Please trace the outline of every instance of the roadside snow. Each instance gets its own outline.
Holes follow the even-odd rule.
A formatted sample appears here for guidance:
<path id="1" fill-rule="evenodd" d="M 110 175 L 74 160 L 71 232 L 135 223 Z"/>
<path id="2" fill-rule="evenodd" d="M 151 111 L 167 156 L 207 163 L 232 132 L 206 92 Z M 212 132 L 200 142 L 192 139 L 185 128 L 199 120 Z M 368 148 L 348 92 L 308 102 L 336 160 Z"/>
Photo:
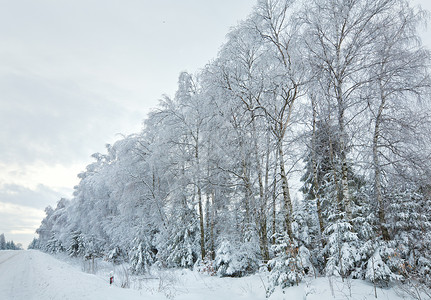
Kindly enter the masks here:
<path id="1" fill-rule="evenodd" d="M 36 251 L 0 251 L 0 299 L 21 300 L 25 300 L 32 299 L 36 300 L 61 299 L 68 300 L 77 299 L 81 300 L 108 299 L 159 299 L 147 294 L 143 297 L 142 291 L 121 289 L 117 287 L 110 287 L 108 282 L 101 279 L 94 275 L 87 274 L 80 271 L 76 268 L 56 259 L 49 255 Z"/>
<path id="2" fill-rule="evenodd" d="M 165 299 L 186 300 L 227 300 L 234 299 L 261 300 L 265 299 L 266 274 L 260 274 L 242 278 L 221 278 L 198 273 L 189 270 L 153 271 L 150 275 L 140 276 L 126 276 L 126 269 L 100 260 L 97 262 L 96 275 L 88 274 L 81 271 L 85 266 L 78 260 L 68 260 L 68 263 L 47 254 L 31 250 L 29 251 L 0 251 L 0 300 L 61 300 L 65 299 L 76 300 L 142 299 L 159 300 Z M 307 279 L 298 286 L 291 287 L 283 291 L 278 289 L 271 295 L 270 300 L 319 300 L 336 299 L 367 300 L 375 299 L 373 285 L 361 280 L 348 280 L 343 282 L 338 278 L 327 278 Z M 398 296 L 394 289 L 377 289 L 378 299 L 391 300 L 410 299 Z M 113 286 L 109 285 L 109 271 L 114 271 L 115 280 Z M 118 287 L 127 282 L 132 289 L 126 289 Z"/>

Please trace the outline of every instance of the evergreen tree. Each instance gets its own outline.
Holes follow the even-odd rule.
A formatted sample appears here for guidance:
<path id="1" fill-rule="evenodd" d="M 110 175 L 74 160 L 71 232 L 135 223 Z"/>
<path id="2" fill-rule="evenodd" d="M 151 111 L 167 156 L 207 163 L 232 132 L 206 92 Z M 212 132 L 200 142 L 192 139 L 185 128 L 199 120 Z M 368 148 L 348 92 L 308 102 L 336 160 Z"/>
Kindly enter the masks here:
<path id="1" fill-rule="evenodd" d="M 83 256 L 85 252 L 85 244 L 83 235 L 79 232 L 73 232 L 70 238 L 69 246 L 68 246 L 66 250 L 70 256 L 75 257 L 79 256 Z"/>
<path id="2" fill-rule="evenodd" d="M 402 186 L 390 194 L 390 206 L 388 210 L 388 220 L 390 232 L 393 237 L 392 250 L 398 262 L 391 267 L 395 273 L 413 277 L 426 282 L 431 276 L 431 261 L 430 238 L 431 225 L 430 214 L 430 206 L 431 202 L 424 189 L 414 189 L 414 187 L 408 187 L 402 188 Z"/>
<path id="3" fill-rule="evenodd" d="M 135 246 L 131 249 L 130 254 L 130 266 L 132 273 L 137 274 L 141 274 L 149 272 L 151 265 L 155 262 L 156 256 L 155 249 L 150 244 L 145 237 L 140 238 L 136 238 L 133 243 Z"/>
<path id="4" fill-rule="evenodd" d="M 199 256 L 199 229 L 197 219 L 194 211 L 188 210 L 181 216 L 181 209 L 180 212 L 179 218 L 173 218 L 172 221 L 166 231 L 162 232 L 158 235 L 158 240 L 157 247 L 158 251 L 157 256 L 158 260 L 162 266 L 173 268 L 187 268 L 192 269 Z"/>
<path id="5" fill-rule="evenodd" d="M 0 250 L 6 250 L 6 242 L 4 234 L 2 233 L 0 236 Z"/>
<path id="6" fill-rule="evenodd" d="M 267 297 L 272 294 L 276 286 L 280 286 L 282 289 L 294 285 L 298 285 L 309 271 L 311 266 L 309 250 L 304 246 L 299 246 L 297 242 L 291 242 L 291 241 L 287 234 L 276 234 L 276 242 L 272 247 L 275 257 L 268 262 L 268 265 L 271 269 L 269 277 L 269 286 L 267 290 Z"/>
<path id="7" fill-rule="evenodd" d="M 217 249 L 214 262 L 217 274 L 221 276 L 240 277 L 257 272 L 260 263 L 259 252 L 256 242 L 247 241 L 241 242 L 232 242 L 228 240 L 223 240 Z"/>
<path id="8" fill-rule="evenodd" d="M 37 238 L 33 238 L 32 242 L 29 244 L 28 249 L 40 249 L 39 240 Z"/>
<path id="9" fill-rule="evenodd" d="M 378 285 L 382 287 L 387 287 L 389 284 L 391 282 L 402 279 L 402 275 L 397 275 L 395 266 L 399 265 L 399 261 L 396 256 L 393 246 L 394 243 L 382 240 L 378 242 L 374 241 L 370 243 L 371 245 L 371 253 L 366 264 L 365 274 L 364 277 L 370 281 L 375 285 Z"/>

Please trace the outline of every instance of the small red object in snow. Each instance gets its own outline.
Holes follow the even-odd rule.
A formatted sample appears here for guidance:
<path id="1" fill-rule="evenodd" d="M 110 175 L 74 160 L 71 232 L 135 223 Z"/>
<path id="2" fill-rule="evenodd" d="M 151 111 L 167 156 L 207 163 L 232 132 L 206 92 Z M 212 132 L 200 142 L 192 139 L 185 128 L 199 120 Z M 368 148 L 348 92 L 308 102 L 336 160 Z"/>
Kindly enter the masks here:
<path id="1" fill-rule="evenodd" d="M 111 270 L 110 275 L 110 284 L 111 286 L 114 280 L 113 272 Z"/>

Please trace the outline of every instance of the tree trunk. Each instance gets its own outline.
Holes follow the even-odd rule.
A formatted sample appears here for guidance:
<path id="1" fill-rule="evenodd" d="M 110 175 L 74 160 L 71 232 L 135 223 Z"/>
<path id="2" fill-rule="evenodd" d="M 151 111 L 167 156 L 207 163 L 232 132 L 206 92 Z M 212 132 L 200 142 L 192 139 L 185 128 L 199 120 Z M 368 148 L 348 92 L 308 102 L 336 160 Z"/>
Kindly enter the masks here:
<path id="1" fill-rule="evenodd" d="M 269 252 L 267 242 L 267 228 L 266 210 L 267 202 L 263 180 L 262 164 L 261 164 L 257 139 L 255 120 L 254 114 L 252 112 L 252 124 L 254 148 L 254 154 L 256 162 L 258 179 L 259 189 L 259 209 L 260 210 L 256 211 L 258 217 L 256 221 L 257 221 L 257 225 L 259 237 L 260 247 L 262 257 L 264 261 L 269 260 Z"/>
<path id="2" fill-rule="evenodd" d="M 319 194 L 319 186 L 317 166 L 316 149 L 316 118 L 317 120 L 316 113 L 317 115 L 316 108 L 316 104 L 313 96 L 311 100 L 312 102 L 313 117 L 312 122 L 312 147 L 311 151 L 312 155 L 311 157 L 313 176 L 313 191 L 316 201 L 317 213 L 320 233 L 319 231 L 319 237 L 321 241 L 322 249 L 325 245 L 323 237 L 324 225 L 322 216 L 322 212 Z"/>
<path id="3" fill-rule="evenodd" d="M 195 142 L 195 156 L 197 168 L 198 168 L 197 177 L 195 177 L 195 181 L 197 185 L 198 203 L 198 207 L 200 226 L 200 239 L 201 257 L 202 261 L 204 259 L 206 255 L 205 246 L 205 235 L 204 218 L 202 200 L 201 181 L 200 175 L 199 146 L 199 130 L 196 135 Z"/>
<path id="4" fill-rule="evenodd" d="M 274 177 L 272 191 L 272 233 L 273 237 L 272 238 L 272 242 L 273 246 L 276 242 L 276 239 L 275 234 L 277 230 L 276 227 L 276 209 L 277 189 L 277 180 L 275 175 Z M 274 170 L 274 174 L 278 173 L 277 172 L 277 165 L 275 164 Z M 275 159 L 278 160 L 278 157 Z"/>
<path id="5" fill-rule="evenodd" d="M 341 185 L 342 199 L 344 210 L 346 214 L 346 217 L 349 222 L 352 220 L 352 211 L 351 198 L 349 193 L 348 180 L 348 173 L 346 151 L 346 137 L 344 119 L 344 105 L 342 95 L 342 86 L 341 81 L 338 81 L 337 88 L 338 117 L 339 135 L 340 156 L 341 170 Z"/>
<path id="6" fill-rule="evenodd" d="M 337 173 L 336 166 L 334 160 L 334 155 L 332 138 L 330 136 L 329 138 L 329 147 L 330 163 L 332 168 L 334 185 L 335 185 L 337 201 L 336 203 L 338 212 L 342 212 L 343 210 L 343 204 L 342 200 L 343 200 L 342 194 L 340 190 Z"/>
<path id="7" fill-rule="evenodd" d="M 206 241 L 208 246 L 207 249 L 208 251 L 206 252 L 211 252 L 211 246 L 210 248 L 212 236 L 210 229 L 211 227 L 212 217 L 211 213 L 210 194 L 208 193 L 206 194 L 205 205 L 205 229 L 207 233 L 206 239 L 208 240 Z"/>
<path id="8" fill-rule="evenodd" d="M 245 224 L 248 228 L 250 221 L 251 223 L 250 210 L 250 200 L 252 196 L 252 193 L 251 186 L 248 174 L 247 164 L 244 157 L 243 157 L 242 161 L 242 165 L 243 171 L 242 169 L 243 174 L 242 178 L 245 186 L 245 197 L 244 201 L 245 215 Z"/>
<path id="9" fill-rule="evenodd" d="M 201 238 L 200 242 L 201 254 L 201 258 L 204 259 L 206 255 L 205 246 L 205 236 L 204 219 L 202 203 L 202 196 L 201 189 L 198 185 L 197 193 L 198 191 L 198 207 L 199 211 L 200 227 L 200 238 Z"/>
<path id="10" fill-rule="evenodd" d="M 293 240 L 293 236 L 291 224 L 292 224 L 292 204 L 290 194 L 287 177 L 285 170 L 284 157 L 284 156 L 281 143 L 280 141 L 278 147 L 279 157 L 280 173 L 282 184 L 282 190 L 284 203 L 285 217 L 285 225 L 288 235 L 291 240 Z"/>
<path id="11" fill-rule="evenodd" d="M 381 171 L 380 163 L 379 159 L 378 146 L 380 134 L 380 124 L 385 103 L 385 99 L 384 95 L 381 95 L 381 101 L 376 118 L 375 123 L 373 139 L 373 155 L 374 177 L 374 190 L 377 203 L 378 207 L 378 216 L 380 225 L 380 229 L 382 236 L 383 240 L 387 241 L 390 240 L 389 232 L 386 226 L 386 222 L 384 204 L 382 192 Z"/>
<path id="12" fill-rule="evenodd" d="M 215 212 L 216 214 L 215 199 L 215 192 L 213 189 L 212 194 L 211 201 L 211 208 L 210 212 L 211 216 L 210 227 L 210 246 L 209 244 L 210 249 L 211 259 L 214 260 L 215 258 L 215 242 L 214 230 L 216 217 Z"/>

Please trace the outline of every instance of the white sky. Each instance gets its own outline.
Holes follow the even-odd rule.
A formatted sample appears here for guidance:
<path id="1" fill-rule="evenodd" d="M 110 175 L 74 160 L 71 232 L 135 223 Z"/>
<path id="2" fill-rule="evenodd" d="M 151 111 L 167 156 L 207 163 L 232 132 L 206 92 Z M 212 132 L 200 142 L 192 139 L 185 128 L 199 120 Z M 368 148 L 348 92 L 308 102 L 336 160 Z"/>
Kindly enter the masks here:
<path id="1" fill-rule="evenodd" d="M 61 197 L 71 197 L 72 187 L 78 183 L 77 174 L 85 169 L 92 153 L 105 151 L 105 144 L 114 142 L 119 137 L 117 133 L 128 134 L 139 131 L 147 112 L 156 105 L 162 94 L 174 95 L 179 73 L 183 71 L 195 72 L 216 56 L 229 28 L 248 15 L 255 1 L 251 0 L 67 0 L 0 0 L 0 234 L 4 232 L 7 239 L 27 245 L 31 240 L 44 215 L 43 209 L 48 205 L 54 206 Z M 431 0 L 418 0 L 422 7 L 431 10 Z M 423 36 L 431 49 L 430 33 L 429 29 Z"/>

